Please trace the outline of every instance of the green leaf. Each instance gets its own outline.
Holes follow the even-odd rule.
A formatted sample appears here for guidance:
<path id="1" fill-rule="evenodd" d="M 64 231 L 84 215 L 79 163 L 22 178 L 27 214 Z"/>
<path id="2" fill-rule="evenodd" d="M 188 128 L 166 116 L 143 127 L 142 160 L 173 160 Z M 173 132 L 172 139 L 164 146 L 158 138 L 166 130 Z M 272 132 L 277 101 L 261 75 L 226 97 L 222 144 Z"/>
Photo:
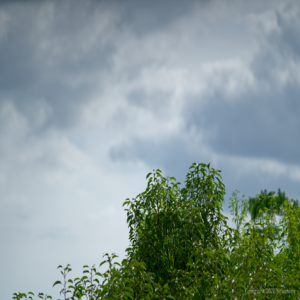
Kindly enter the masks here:
<path id="1" fill-rule="evenodd" d="M 127 205 L 131 202 L 129 201 L 125 201 L 122 206 L 123 207 L 125 205 Z"/>
<path id="2" fill-rule="evenodd" d="M 99 266 L 100 267 L 104 264 L 108 262 L 106 261 L 102 261 Z"/>
<path id="3" fill-rule="evenodd" d="M 146 177 L 147 180 L 148 178 L 148 177 L 153 173 L 149 172 Z"/>
<path id="4" fill-rule="evenodd" d="M 58 284 L 62 284 L 61 281 L 57 281 L 53 284 L 52 288 L 53 287 Z"/>

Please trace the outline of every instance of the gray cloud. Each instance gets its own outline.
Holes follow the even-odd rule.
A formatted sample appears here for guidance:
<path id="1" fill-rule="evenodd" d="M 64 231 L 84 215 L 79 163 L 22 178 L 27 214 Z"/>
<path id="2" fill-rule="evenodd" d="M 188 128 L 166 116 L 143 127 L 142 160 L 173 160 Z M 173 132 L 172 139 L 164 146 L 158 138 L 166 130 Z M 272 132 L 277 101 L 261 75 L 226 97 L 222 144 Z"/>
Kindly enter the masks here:
<path id="1" fill-rule="evenodd" d="M 163 171 L 163 176 L 174 176 L 181 183 L 181 187 L 184 187 L 187 173 L 190 165 L 195 162 L 211 163 L 211 167 L 221 171 L 226 191 L 225 201 L 223 207 L 225 213 L 230 213 L 228 200 L 235 189 L 240 191 L 240 198 L 244 193 L 247 198 L 254 196 L 264 189 L 277 192 L 278 188 L 287 192 L 289 198 L 299 199 L 299 185 L 300 175 L 299 168 L 287 167 L 283 164 L 276 163 L 274 160 L 258 158 L 251 158 L 252 155 L 245 156 L 232 155 L 223 155 L 217 153 L 198 137 L 192 134 L 187 134 L 187 136 L 179 135 L 166 137 L 162 140 L 133 138 L 129 141 L 116 146 L 110 149 L 110 156 L 112 160 L 128 161 L 135 163 L 146 162 L 149 167 L 149 171 L 151 171 L 150 166 L 154 169 L 159 168 Z"/>
<path id="2" fill-rule="evenodd" d="M 299 135 L 300 122 L 299 121 L 298 95 L 300 91 L 296 87 L 295 91 L 287 90 L 281 90 L 282 94 L 278 94 L 278 91 L 258 94 L 250 92 L 246 95 L 243 95 L 240 99 L 233 103 L 221 96 L 217 101 L 213 98 L 208 99 L 212 102 L 218 102 L 214 107 L 208 104 L 204 107 L 199 107 L 195 104 L 194 109 L 188 109 L 186 118 L 188 127 L 193 125 L 200 129 L 205 130 L 209 129 L 206 137 L 206 141 L 216 152 L 221 153 L 244 155 L 250 157 L 260 157 L 265 158 L 270 157 L 277 160 L 291 164 L 300 164 L 299 157 L 300 146 L 299 142 L 295 137 Z"/>
<path id="3" fill-rule="evenodd" d="M 278 187 L 289 189 L 290 197 L 299 198 L 297 183 L 300 177 L 293 172 L 293 167 L 299 168 L 299 159 L 300 145 L 298 137 L 300 128 L 298 99 L 299 93 L 298 53 L 297 48 L 299 21 L 298 15 L 299 11 L 297 3 L 280 6 L 260 15 L 249 15 L 249 25 L 256 38 L 256 46 L 247 54 L 235 59 L 208 64 L 193 74 L 198 76 L 198 88 L 185 82 L 184 93 L 180 96 L 182 107 L 176 114 L 173 109 L 173 117 L 182 120 L 182 124 L 177 131 L 158 131 L 158 136 L 135 135 L 122 142 L 113 145 L 109 153 L 113 160 L 146 162 L 150 166 L 157 167 L 161 165 L 167 175 L 174 176 L 183 183 L 185 179 L 184 175 L 193 162 L 215 162 L 214 168 L 223 170 L 224 181 L 227 187 L 227 200 L 233 190 L 237 188 L 248 196 L 253 195 L 266 188 L 277 191 Z M 160 96 L 153 96 L 149 100 L 141 90 L 128 96 L 128 104 L 132 107 L 139 101 L 140 108 L 146 105 L 156 118 L 160 114 L 153 104 Z M 233 156 L 240 157 L 240 163 L 233 163 Z M 174 95 L 170 94 L 169 103 L 175 102 Z M 252 164 L 256 166 L 255 171 L 248 160 L 252 158 Z M 182 136 L 189 136 L 185 140 Z"/>
<path id="4" fill-rule="evenodd" d="M 255 84 L 250 86 L 241 93 L 230 97 L 223 93 L 224 88 L 218 86 L 211 95 L 204 95 L 206 106 L 198 106 L 195 100 L 193 107 L 186 107 L 186 117 L 188 127 L 195 124 L 199 128 L 210 128 L 206 139 L 208 144 L 212 146 L 215 151 L 221 153 L 227 153 L 265 158 L 269 157 L 286 163 L 299 165 L 300 141 L 296 138 L 300 132 L 300 123 L 299 119 L 300 105 L 298 100 L 300 91 L 299 86 L 300 81 L 299 73 L 295 67 L 300 65 L 298 46 L 298 38 L 300 31 L 299 17 L 300 13 L 299 7 L 288 5 L 280 11 L 276 11 L 263 19 L 264 25 L 271 23 L 267 29 L 260 31 L 262 41 L 258 50 L 251 59 L 249 66 Z M 237 72 L 235 80 L 239 82 L 239 76 Z M 230 77 L 231 73 L 226 75 Z"/>
<path id="5" fill-rule="evenodd" d="M 211 65 L 209 74 L 200 74 L 200 78 L 205 81 L 205 91 L 198 92 L 192 96 L 187 93 L 182 97 L 185 104 L 181 113 L 183 117 L 187 131 L 194 127 L 205 136 L 203 142 L 216 153 L 244 155 L 255 158 L 270 158 L 291 164 L 299 164 L 300 143 L 297 138 L 300 128 L 300 122 L 298 117 L 300 110 L 298 98 L 299 94 L 299 76 L 293 64 L 298 66 L 299 60 L 294 56 L 297 51 L 297 43 L 299 32 L 292 28 L 300 28 L 298 18 L 290 19 L 291 13 L 295 14 L 295 8 L 288 5 L 272 14 L 257 20 L 255 25 L 259 27 L 257 23 L 262 22 L 265 27 L 269 26 L 264 33 L 260 30 L 258 49 L 242 63 L 236 67 L 229 63 L 223 66 Z M 148 103 L 149 108 L 154 114 L 158 112 L 155 107 L 155 101 L 159 101 L 159 97 L 155 96 L 148 100 L 141 91 L 135 92 L 129 96 L 129 105 Z M 140 149 L 142 144 L 131 141 L 134 149 Z M 146 142 L 145 148 L 152 147 Z M 169 155 L 166 150 L 165 157 Z M 122 145 L 119 149 L 125 149 Z M 115 149 L 112 153 L 118 153 Z M 143 157 L 147 162 L 147 156 Z M 140 157 L 144 155 L 136 155 Z"/>
<path id="6" fill-rule="evenodd" d="M 94 91 L 101 95 L 107 77 L 116 67 L 114 60 L 117 49 L 122 49 L 124 40 L 123 36 L 129 32 L 137 38 L 157 32 L 163 28 L 165 30 L 180 18 L 184 17 L 194 6 L 194 1 L 184 4 L 178 1 L 175 6 L 173 1 L 157 2 L 135 1 L 127 2 L 85 1 L 83 5 L 80 1 L 51 1 L 40 2 L 32 1 L 22 2 L 17 1 L 9 3 L 0 3 L 3 19 L 7 24 L 4 36 L 0 45 L 1 52 L 0 67 L 0 102 L 9 97 L 15 104 L 21 113 L 31 120 L 34 113 L 29 107 L 42 100 L 47 103 L 53 112 L 44 127 L 51 125 L 60 128 L 72 126 L 80 120 L 82 107 L 90 101 L 89 95 Z M 138 69 L 126 70 L 127 75 L 139 76 Z"/>
<path id="7" fill-rule="evenodd" d="M 93 2 L 87 0 L 84 5 L 74 2 L 66 1 L 62 3 L 47 1 L 43 3 L 31 2 L 14 4 L 2 6 L 2 14 L 9 19 L 5 35 L 0 43 L 1 54 L 0 61 L 0 101 L 6 101 L 7 98 L 11 99 L 22 114 L 30 120 L 34 118 L 34 106 L 41 101 L 46 102 L 53 112 L 47 122 L 59 128 L 74 125 L 80 117 L 81 108 L 89 101 L 89 94 L 95 90 L 95 85 L 101 91 L 101 78 L 112 66 L 111 60 L 115 46 L 112 41 L 106 38 L 106 34 L 110 29 L 110 16 L 105 13 L 107 10 L 106 6 L 101 4 L 97 5 Z"/>
<path id="8" fill-rule="evenodd" d="M 38 234 L 38 238 L 41 239 L 56 239 L 63 240 L 70 239 L 72 235 L 72 233 L 67 229 L 69 228 L 59 227 L 51 227 L 44 230 Z"/>
<path id="9" fill-rule="evenodd" d="M 180 19 L 184 18 L 195 6 L 199 2 L 203 5 L 210 2 L 210 0 L 204 0 L 198 1 L 192 0 L 187 2 L 167 0 L 162 2 L 160 1 L 143 1 L 136 0 L 125 3 L 119 0 L 118 5 L 122 16 L 119 23 L 119 26 L 126 26 L 139 37 L 149 34 L 153 34 L 162 30 L 165 30 L 169 28 Z"/>
<path id="10" fill-rule="evenodd" d="M 160 115 L 162 116 L 166 111 L 167 110 L 171 100 L 173 96 L 171 91 L 165 90 L 159 90 L 148 92 L 142 89 L 133 89 L 133 90 L 129 92 L 127 98 L 127 102 L 129 105 L 145 111 L 151 111 L 155 112 L 156 115 Z"/>

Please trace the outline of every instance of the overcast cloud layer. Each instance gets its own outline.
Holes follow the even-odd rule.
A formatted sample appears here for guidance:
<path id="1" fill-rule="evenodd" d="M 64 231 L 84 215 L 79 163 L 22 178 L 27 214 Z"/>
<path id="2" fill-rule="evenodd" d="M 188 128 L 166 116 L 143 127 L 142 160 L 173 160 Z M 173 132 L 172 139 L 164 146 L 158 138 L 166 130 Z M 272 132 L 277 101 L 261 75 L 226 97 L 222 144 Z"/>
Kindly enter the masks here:
<path id="1" fill-rule="evenodd" d="M 59 287 L 52 288 L 53 282 L 62 278 L 56 267 L 70 263 L 73 268 L 69 279 L 82 275 L 82 266 L 86 264 L 99 266 L 104 252 L 115 252 L 123 259 L 128 245 L 128 230 L 122 204 L 126 198 L 132 198 L 146 189 L 146 174 L 159 167 L 165 176 L 174 176 L 183 183 L 191 163 L 210 163 L 213 168 L 221 170 L 226 189 L 224 212 L 229 218 L 228 199 L 236 188 L 247 197 L 256 195 L 262 189 L 277 191 L 279 187 L 291 198 L 300 199 L 300 8 L 299 1 L 260 0 L 254 1 L 225 0 L 201 1 L 66 1 L 0 1 L 0 218 L 1 258 L 0 262 L 1 298 L 10 299 L 13 292 L 45 292 L 55 299 L 59 298 Z"/>

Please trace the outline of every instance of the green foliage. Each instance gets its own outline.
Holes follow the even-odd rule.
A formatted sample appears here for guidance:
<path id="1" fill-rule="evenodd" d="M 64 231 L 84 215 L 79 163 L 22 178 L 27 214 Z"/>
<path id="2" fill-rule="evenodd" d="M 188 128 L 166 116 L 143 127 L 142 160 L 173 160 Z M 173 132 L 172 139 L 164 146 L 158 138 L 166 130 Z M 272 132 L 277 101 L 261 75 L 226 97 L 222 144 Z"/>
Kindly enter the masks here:
<path id="1" fill-rule="evenodd" d="M 128 250 L 129 258 L 145 262 L 147 271 L 155 273 L 155 281 L 164 284 L 169 283 L 171 290 L 176 288 L 174 282 L 175 278 L 182 280 L 183 275 L 191 270 L 190 264 L 195 263 L 199 257 L 199 249 L 206 251 L 211 249 L 220 250 L 223 246 L 219 236 L 222 232 L 222 226 L 226 225 L 225 217 L 221 214 L 225 191 L 218 172 L 203 164 L 193 164 L 190 169 L 191 171 L 187 174 L 186 187 L 180 190 L 177 183 L 169 183 L 169 179 L 164 178 L 158 170 L 149 177 L 147 189 L 131 202 L 127 202 L 127 219 L 130 230 L 129 238 L 132 245 Z"/>
<path id="2" fill-rule="evenodd" d="M 287 196 L 286 198 L 285 192 L 281 192 L 280 187 L 278 190 L 278 195 L 276 195 L 274 191 L 272 191 L 268 193 L 266 189 L 265 190 L 261 190 L 261 193 L 256 195 L 256 197 L 249 197 L 249 211 L 252 220 L 258 218 L 259 213 L 259 209 L 267 208 L 271 211 L 268 213 L 274 213 L 282 217 L 283 211 L 284 202 L 288 200 Z M 298 200 L 291 199 L 292 204 L 294 209 L 295 208 L 299 206 L 299 204 Z"/>
<path id="3" fill-rule="evenodd" d="M 104 273 L 97 272 L 95 266 L 84 266 L 83 277 L 72 280 L 65 277 L 71 270 L 68 264 L 65 268 L 59 266 L 65 282 L 57 281 L 52 286 L 62 285 L 61 293 L 65 299 L 138 299 L 297 299 L 300 295 L 300 209 L 294 201 L 279 195 L 281 200 L 275 201 L 274 194 L 261 193 L 258 198 L 259 207 L 253 200 L 250 205 L 246 199 L 238 200 L 237 191 L 233 191 L 230 206 L 236 228 L 232 229 L 227 224 L 227 218 L 222 213 L 222 204 L 224 200 L 225 189 L 220 172 L 205 164 L 194 163 L 187 175 L 184 188 L 180 189 L 179 184 L 174 177 L 164 178 L 159 169 L 147 175 L 148 182 L 146 190 L 131 200 L 127 198 L 124 203 L 129 231 L 130 246 L 126 249 L 128 257 L 120 264 L 113 261 L 117 255 L 104 254 L 105 259 L 98 267 L 107 264 L 109 269 Z M 15 292 L 13 299 L 32 299 L 33 293 L 24 294 Z M 250 222 L 246 221 L 248 210 L 255 212 L 255 217 Z M 274 213 L 282 215 L 281 223 L 277 225 Z M 38 297 L 47 299 L 52 297 L 40 293 Z"/>

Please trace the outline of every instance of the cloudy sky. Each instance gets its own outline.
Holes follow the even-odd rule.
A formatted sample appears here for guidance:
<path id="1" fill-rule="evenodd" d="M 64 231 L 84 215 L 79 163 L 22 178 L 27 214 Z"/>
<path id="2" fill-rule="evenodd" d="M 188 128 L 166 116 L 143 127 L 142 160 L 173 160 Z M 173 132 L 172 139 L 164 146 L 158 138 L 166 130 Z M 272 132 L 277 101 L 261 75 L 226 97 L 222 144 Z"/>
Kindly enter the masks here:
<path id="1" fill-rule="evenodd" d="M 52 288 L 54 281 L 63 279 L 56 266 L 70 264 L 74 268 L 68 278 L 81 277 L 84 264 L 99 266 L 104 252 L 114 252 L 124 259 L 128 242 L 128 232 L 123 204 L 126 198 L 132 198 L 146 189 L 146 174 L 159 167 L 165 176 L 174 176 L 183 184 L 189 167 L 193 162 L 210 163 L 213 168 L 221 170 L 226 190 L 224 214 L 230 216 L 228 208 L 230 195 L 236 188 L 247 197 L 254 196 L 262 190 L 277 191 L 279 187 L 291 198 L 300 199 L 300 1 L 259 0 L 135 1 L 50 0 L 46 1 L 0 1 L 0 221 L 1 255 L 0 262 L 1 298 L 10 299 L 13 292 L 43 292 L 59 299 L 59 287 Z"/>

